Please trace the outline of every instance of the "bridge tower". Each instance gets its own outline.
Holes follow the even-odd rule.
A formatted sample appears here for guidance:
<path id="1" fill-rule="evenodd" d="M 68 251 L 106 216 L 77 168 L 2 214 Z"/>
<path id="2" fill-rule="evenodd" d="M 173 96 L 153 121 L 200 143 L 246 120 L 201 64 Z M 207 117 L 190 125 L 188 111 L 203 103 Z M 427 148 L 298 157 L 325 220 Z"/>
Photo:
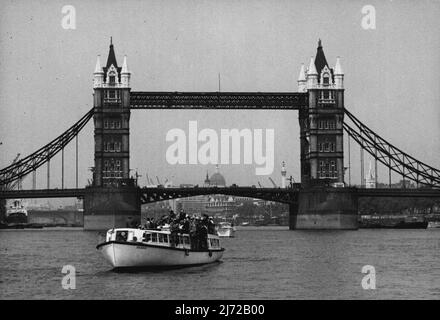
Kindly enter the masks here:
<path id="1" fill-rule="evenodd" d="M 344 89 L 343 80 L 344 76 L 338 56 L 334 69 L 329 67 L 323 50 L 321 40 L 319 40 L 316 56 L 311 58 L 309 66 L 306 71 L 302 65 L 298 81 L 298 91 L 303 92 L 308 92 L 308 106 L 299 112 L 301 151 L 301 182 L 306 185 L 328 185 L 334 183 L 344 183 L 343 143 Z"/>
<path id="2" fill-rule="evenodd" d="M 111 42 L 106 65 L 101 68 L 100 61 L 100 57 L 98 56 L 94 74 L 94 121 L 95 129 L 94 133 L 95 145 L 95 163 L 93 181 L 93 185 L 99 187 L 118 186 L 129 179 L 129 130 L 130 108 L 130 72 L 128 71 L 126 55 L 124 56 L 123 67 L 118 67 L 113 45 Z"/>
<path id="3" fill-rule="evenodd" d="M 343 133 L 344 101 L 344 74 L 338 57 L 334 68 L 330 68 L 324 53 L 321 41 L 319 39 L 316 56 L 311 58 L 307 71 L 302 64 L 298 80 L 298 92 L 308 92 L 308 105 L 299 111 L 301 162 L 301 177 L 302 189 L 299 195 L 298 204 L 290 206 L 290 229 L 357 229 L 357 212 L 358 204 L 355 190 L 348 188 L 344 188 Z"/>
<path id="4" fill-rule="evenodd" d="M 127 57 L 124 56 L 122 67 L 118 66 L 113 44 L 111 39 L 106 65 L 101 67 L 100 57 L 98 55 L 93 79 L 94 119 L 94 140 L 95 144 L 93 178 L 93 183 L 86 196 L 84 204 L 85 210 L 84 228 L 89 229 L 102 229 L 116 227 L 124 227 L 132 220 L 137 221 L 140 214 L 140 206 L 134 182 L 129 176 L 130 171 L 129 156 L 130 84 L 130 74 L 127 64 Z"/>

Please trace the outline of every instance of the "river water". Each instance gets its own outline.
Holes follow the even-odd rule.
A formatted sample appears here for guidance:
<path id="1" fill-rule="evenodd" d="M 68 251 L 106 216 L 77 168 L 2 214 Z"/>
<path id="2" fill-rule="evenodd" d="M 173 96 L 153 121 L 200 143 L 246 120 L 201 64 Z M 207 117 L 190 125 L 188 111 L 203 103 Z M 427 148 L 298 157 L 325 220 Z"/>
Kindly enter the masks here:
<path id="1" fill-rule="evenodd" d="M 114 272 L 95 249 L 98 239 L 97 232 L 77 230 L 0 230 L 0 299 L 426 299 L 440 299 L 440 229 L 414 230 L 309 231 L 290 231 L 285 228 L 260 227 L 237 230 L 235 238 L 224 239 L 221 244 L 226 249 L 222 262 L 209 265 L 161 271 Z M 76 288 L 68 290 L 62 288 L 63 265 L 73 265 L 76 275 Z M 365 275 L 361 271 L 366 264 L 375 268 L 376 289 L 364 290 L 361 283 Z"/>

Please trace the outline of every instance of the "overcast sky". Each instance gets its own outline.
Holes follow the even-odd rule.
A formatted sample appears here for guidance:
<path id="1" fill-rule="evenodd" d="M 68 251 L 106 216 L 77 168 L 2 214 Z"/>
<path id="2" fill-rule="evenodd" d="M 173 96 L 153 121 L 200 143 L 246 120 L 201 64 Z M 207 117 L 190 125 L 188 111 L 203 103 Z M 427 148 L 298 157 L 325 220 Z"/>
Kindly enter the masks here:
<path id="1" fill-rule="evenodd" d="M 128 56 L 128 66 L 132 73 L 132 91 L 217 91 L 220 72 L 222 91 L 297 91 L 297 79 L 301 63 L 306 63 L 316 54 L 317 40 L 321 38 L 327 59 L 332 68 L 339 55 L 345 75 L 345 106 L 372 129 L 389 141 L 419 159 L 435 167 L 440 168 L 440 23 L 440 1 L 144 1 L 24 1 L 1 1 L 0 24 L 0 142 L 0 168 L 9 164 L 18 152 L 25 156 L 41 147 L 66 130 L 92 107 L 92 75 L 98 53 L 106 62 L 110 35 L 112 35 L 118 62 L 121 66 L 124 53 Z M 163 111 L 139 110 L 132 112 L 130 125 L 131 167 L 143 175 L 140 183 L 145 184 L 145 173 L 165 179 L 173 177 L 175 183 L 202 183 L 207 170 L 214 172 L 214 165 L 169 165 L 165 159 L 166 148 L 171 144 L 165 140 L 166 133 L 173 128 L 188 130 L 188 120 L 198 120 L 199 128 L 226 129 L 234 128 L 275 129 L 275 170 L 271 177 L 278 182 L 281 161 L 286 161 L 288 173 L 298 180 L 300 161 L 298 111 Z M 255 165 L 226 165 L 219 167 L 228 184 L 270 184 L 266 176 L 255 176 Z M 80 186 L 84 186 L 91 174 L 87 169 L 93 165 L 93 121 L 80 133 Z M 361 26 L 363 5 L 373 5 L 376 10 L 376 30 L 364 30 Z M 66 30 L 61 27 L 63 5 L 73 5 L 76 10 L 76 30 Z M 66 149 L 66 184 L 73 188 L 74 178 L 73 145 Z M 353 181 L 359 183 L 359 149 L 352 140 Z M 53 187 L 60 185 L 60 155 L 51 162 Z M 45 187 L 46 167 L 38 171 L 38 187 Z M 379 169 L 380 180 L 387 181 L 386 169 Z"/>

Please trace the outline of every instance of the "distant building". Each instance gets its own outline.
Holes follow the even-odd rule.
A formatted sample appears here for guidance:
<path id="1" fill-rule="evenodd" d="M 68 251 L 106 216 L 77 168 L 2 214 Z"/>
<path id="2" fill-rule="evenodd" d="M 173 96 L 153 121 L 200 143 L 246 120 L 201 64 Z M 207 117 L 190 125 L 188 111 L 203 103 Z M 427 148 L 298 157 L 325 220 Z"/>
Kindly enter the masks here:
<path id="1" fill-rule="evenodd" d="M 372 170 L 371 160 L 369 164 L 369 169 L 368 173 L 365 178 L 365 184 L 366 188 L 376 188 L 376 184 L 375 173 L 373 169 Z"/>
<path id="2" fill-rule="evenodd" d="M 216 172 L 207 180 L 205 180 L 205 183 L 208 182 L 208 186 L 226 187 L 226 182 L 224 177 L 219 171 L 219 167 L 220 166 L 216 165 Z"/>
<path id="3" fill-rule="evenodd" d="M 237 202 L 235 198 L 231 196 L 222 195 L 218 194 L 219 195 L 205 195 L 179 199 L 177 208 L 178 210 L 182 209 L 189 214 L 200 213 L 205 213 L 216 216 L 225 216 L 234 211 L 237 206 Z M 226 187 L 226 181 L 224 176 L 220 173 L 219 166 L 216 164 L 216 172 L 209 177 L 209 173 L 207 171 L 203 184 L 204 187 Z"/>
<path id="4" fill-rule="evenodd" d="M 281 175 L 281 188 L 286 188 L 286 172 L 285 163 L 283 160 L 282 164 Z"/>
<path id="5" fill-rule="evenodd" d="M 184 210 L 186 213 L 191 214 L 199 214 L 205 211 L 206 205 L 207 203 L 206 196 L 194 196 L 196 197 L 191 197 L 179 199 L 178 198 L 176 207 L 177 211 Z"/>

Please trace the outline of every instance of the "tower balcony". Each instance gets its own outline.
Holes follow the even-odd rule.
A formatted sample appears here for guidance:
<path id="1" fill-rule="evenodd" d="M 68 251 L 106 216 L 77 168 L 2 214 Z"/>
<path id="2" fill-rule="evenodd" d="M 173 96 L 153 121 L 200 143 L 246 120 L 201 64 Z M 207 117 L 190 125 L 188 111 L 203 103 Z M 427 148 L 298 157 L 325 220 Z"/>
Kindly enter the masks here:
<path id="1" fill-rule="evenodd" d="M 335 107 L 336 105 L 336 100 L 334 99 L 318 99 L 318 107 L 324 107 L 322 108 L 329 107 Z"/>
<path id="2" fill-rule="evenodd" d="M 121 104 L 121 99 L 119 98 L 111 98 L 105 97 L 104 99 L 104 103 L 108 105 L 116 105 Z"/>

